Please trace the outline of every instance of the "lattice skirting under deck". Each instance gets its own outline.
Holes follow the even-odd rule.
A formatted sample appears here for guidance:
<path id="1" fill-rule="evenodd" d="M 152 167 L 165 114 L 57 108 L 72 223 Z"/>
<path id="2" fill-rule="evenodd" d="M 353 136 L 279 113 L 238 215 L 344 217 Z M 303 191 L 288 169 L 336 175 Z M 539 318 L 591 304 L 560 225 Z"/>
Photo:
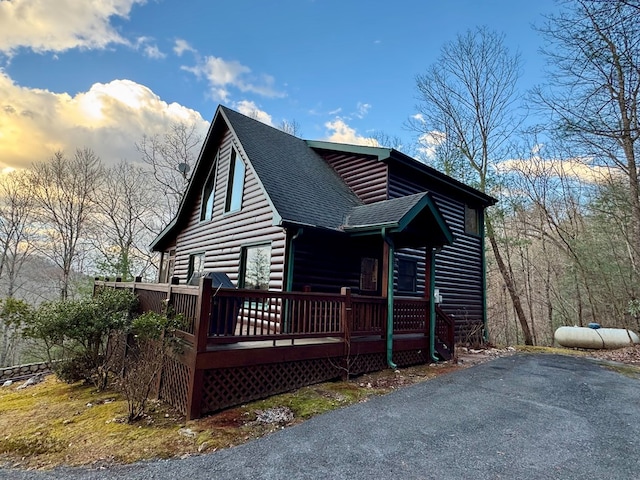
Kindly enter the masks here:
<path id="1" fill-rule="evenodd" d="M 190 372 L 190 368 L 173 358 L 168 356 L 165 360 L 159 391 L 159 397 L 184 414 L 187 414 Z"/>
<path id="2" fill-rule="evenodd" d="M 241 367 L 205 370 L 203 382 L 202 414 L 210 413 L 251 401 L 340 377 L 345 375 L 346 358 L 319 359 Z M 385 353 L 359 355 L 349 359 L 349 373 L 355 375 L 382 370 L 387 367 Z M 401 367 L 424 363 L 428 360 L 424 351 L 415 350 L 395 352 L 393 361 Z"/>

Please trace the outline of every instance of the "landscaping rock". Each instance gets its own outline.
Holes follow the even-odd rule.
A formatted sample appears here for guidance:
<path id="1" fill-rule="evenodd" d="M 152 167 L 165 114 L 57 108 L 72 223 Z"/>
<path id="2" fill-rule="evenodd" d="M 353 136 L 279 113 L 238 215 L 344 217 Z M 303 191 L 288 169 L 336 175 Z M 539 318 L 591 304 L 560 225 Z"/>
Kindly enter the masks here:
<path id="1" fill-rule="evenodd" d="M 3 383 L 2 387 L 8 387 L 12 385 L 13 383 L 13 381 L 12 380 L 8 380 Z"/>
<path id="2" fill-rule="evenodd" d="M 41 382 L 44 380 L 44 374 L 40 373 L 38 373 L 29 379 L 17 388 L 19 390 L 23 389 Z"/>
<path id="3" fill-rule="evenodd" d="M 178 434 L 185 437 L 190 438 L 194 438 L 198 435 L 197 434 L 196 432 L 189 428 L 181 428 L 178 430 Z"/>
<path id="4" fill-rule="evenodd" d="M 257 416 L 256 422 L 261 423 L 271 424 L 280 423 L 287 423 L 291 422 L 294 418 L 294 413 L 290 408 L 286 407 L 276 407 L 261 411 L 259 410 L 255 412 Z"/>

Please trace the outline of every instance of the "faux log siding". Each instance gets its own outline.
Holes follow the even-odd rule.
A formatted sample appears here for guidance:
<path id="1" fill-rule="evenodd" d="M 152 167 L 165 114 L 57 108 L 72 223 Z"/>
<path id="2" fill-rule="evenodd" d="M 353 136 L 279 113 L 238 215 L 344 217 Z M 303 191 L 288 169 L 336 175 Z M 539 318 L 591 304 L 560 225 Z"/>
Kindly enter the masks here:
<path id="1" fill-rule="evenodd" d="M 356 294 L 359 290 L 360 280 L 361 257 L 378 258 L 378 288 L 380 289 L 383 247 L 381 238 L 372 240 L 364 238 L 350 240 L 346 236 L 323 234 L 315 230 L 314 232 L 306 232 L 295 241 L 295 255 L 293 285 L 293 291 L 300 291 L 309 286 L 312 292 L 320 292 L 335 293 L 339 292 L 341 287 L 351 287 Z M 372 292 L 362 292 L 368 294 Z"/>
<path id="2" fill-rule="evenodd" d="M 264 193 L 260 187 L 255 173 L 246 159 L 241 156 L 240 151 L 236 149 L 236 161 L 244 161 L 246 168 L 241 210 L 231 213 L 224 213 L 227 184 L 232 144 L 232 135 L 227 131 L 222 141 L 219 153 L 212 220 L 201 222 L 200 217 L 202 193 L 193 207 L 188 224 L 177 237 L 176 263 L 174 273 L 182 281 L 186 281 L 188 271 L 189 255 L 205 251 L 205 270 L 224 271 L 237 286 L 239 274 L 241 251 L 243 246 L 262 244 L 271 244 L 271 267 L 269 289 L 282 290 L 284 272 L 285 234 L 282 228 L 273 225 L 273 212 Z M 207 178 L 202 178 L 200 188 L 201 190 Z"/>
<path id="3" fill-rule="evenodd" d="M 394 266 L 394 285 L 397 291 L 398 279 L 398 260 L 405 259 L 415 261 L 417 265 L 416 292 L 398 292 L 399 295 L 404 296 L 414 296 L 425 297 L 425 249 L 423 248 L 415 249 L 403 248 L 396 251 L 396 262 Z"/>
<path id="4" fill-rule="evenodd" d="M 389 197 L 394 198 L 429 190 L 436 204 L 451 230 L 455 240 L 453 245 L 444 247 L 436 256 L 436 274 L 435 287 L 439 289 L 443 299 L 442 309 L 456 318 L 456 336 L 459 341 L 464 341 L 469 333 L 483 323 L 482 256 L 482 245 L 480 237 L 464 234 L 464 203 L 451 197 L 449 192 L 435 192 L 428 183 L 419 183 L 420 178 L 410 179 L 400 172 L 391 171 L 389 181 Z M 418 271 L 424 271 L 424 260 L 418 262 Z"/>
<path id="5" fill-rule="evenodd" d="M 375 158 L 364 156 L 358 156 L 346 154 L 338 154 L 320 151 L 320 155 L 327 161 L 342 178 L 349 187 L 365 204 L 385 200 L 387 199 L 387 178 L 388 170 L 386 164 L 379 161 Z"/>

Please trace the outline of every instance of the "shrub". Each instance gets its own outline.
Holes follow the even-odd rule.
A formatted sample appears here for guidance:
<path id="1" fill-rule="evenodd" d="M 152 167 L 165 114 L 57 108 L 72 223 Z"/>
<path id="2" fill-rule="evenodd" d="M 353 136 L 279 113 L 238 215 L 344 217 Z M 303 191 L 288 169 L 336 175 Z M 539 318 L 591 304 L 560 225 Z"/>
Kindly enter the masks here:
<path id="1" fill-rule="evenodd" d="M 91 298 L 79 300 L 50 302 L 44 303 L 28 318 L 24 320 L 23 336 L 44 342 L 51 362 L 55 351 L 57 357 L 63 359 L 54 369 L 61 379 L 70 382 L 79 380 L 92 381 L 100 391 L 107 386 L 109 366 L 112 359 L 107 347 L 109 336 L 115 332 L 125 332 L 129 330 L 132 319 L 132 313 L 137 302 L 135 295 L 128 290 L 104 289 Z"/>
<path id="2" fill-rule="evenodd" d="M 174 353 L 181 353 L 183 349 L 183 344 L 180 338 L 174 335 L 174 331 L 182 325 L 183 321 L 183 316 L 163 315 L 152 312 L 146 312 L 132 321 L 128 342 L 123 375 L 120 381 L 120 389 L 127 400 L 128 408 L 128 421 L 132 422 L 142 417 L 145 413 L 148 400 L 159 384 L 166 357 Z"/>

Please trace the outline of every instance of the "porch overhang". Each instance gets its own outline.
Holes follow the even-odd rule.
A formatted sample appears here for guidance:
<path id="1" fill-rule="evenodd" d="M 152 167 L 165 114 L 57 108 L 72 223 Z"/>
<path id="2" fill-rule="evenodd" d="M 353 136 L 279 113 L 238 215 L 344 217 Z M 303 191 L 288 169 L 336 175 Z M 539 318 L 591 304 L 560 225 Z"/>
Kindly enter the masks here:
<path id="1" fill-rule="evenodd" d="M 355 207 L 347 217 L 343 228 L 344 232 L 353 236 L 380 235 L 383 231 L 394 237 L 394 241 L 400 246 L 423 246 L 427 245 L 438 247 L 452 244 L 454 240 L 453 235 L 446 222 L 427 191 L 417 194 Z"/>

